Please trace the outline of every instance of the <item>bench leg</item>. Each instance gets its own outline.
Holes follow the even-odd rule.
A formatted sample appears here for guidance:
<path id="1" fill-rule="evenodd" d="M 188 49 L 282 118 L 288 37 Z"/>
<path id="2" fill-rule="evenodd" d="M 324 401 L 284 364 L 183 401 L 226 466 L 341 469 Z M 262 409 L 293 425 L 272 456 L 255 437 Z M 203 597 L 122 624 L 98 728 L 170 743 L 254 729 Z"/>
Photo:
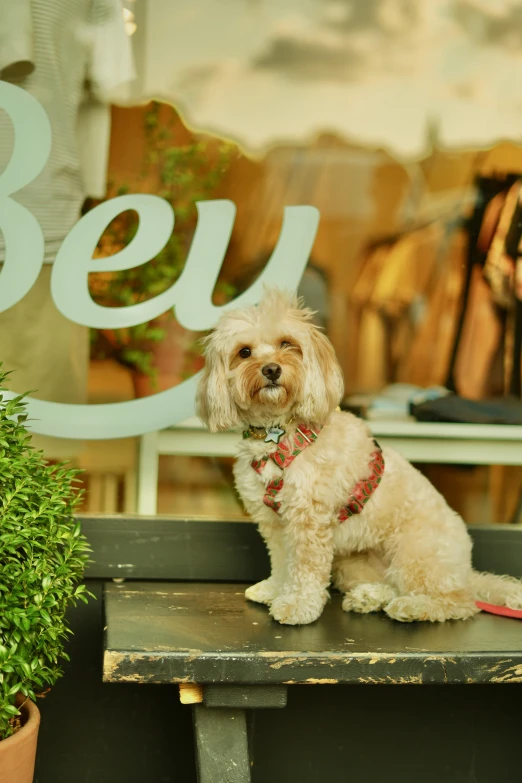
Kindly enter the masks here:
<path id="1" fill-rule="evenodd" d="M 203 704 L 194 704 L 193 709 L 194 726 L 196 746 L 196 760 L 198 776 L 198 783 L 250 783 L 251 779 L 247 726 L 245 710 L 239 709 L 208 707 Z"/>

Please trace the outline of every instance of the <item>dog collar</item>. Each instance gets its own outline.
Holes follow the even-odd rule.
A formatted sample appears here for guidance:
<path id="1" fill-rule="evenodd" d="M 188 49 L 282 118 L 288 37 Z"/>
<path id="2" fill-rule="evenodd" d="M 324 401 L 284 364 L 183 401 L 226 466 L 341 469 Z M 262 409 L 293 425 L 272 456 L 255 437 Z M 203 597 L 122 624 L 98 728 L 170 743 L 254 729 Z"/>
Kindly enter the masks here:
<path id="1" fill-rule="evenodd" d="M 360 513 L 381 482 L 385 464 L 381 449 L 378 443 L 374 441 L 376 448 L 372 454 L 369 465 L 369 475 L 356 484 L 346 503 L 342 506 L 338 513 L 338 518 L 341 523 L 351 517 Z M 317 431 L 308 428 L 304 425 L 299 425 L 292 437 L 283 441 L 275 451 L 251 462 L 251 466 L 260 476 L 269 459 L 270 459 L 282 470 L 288 467 L 299 454 L 316 440 L 321 429 Z M 267 485 L 263 500 L 264 504 L 279 514 L 281 502 L 277 500 L 277 496 L 284 486 L 283 476 L 270 481 Z"/>
<path id="2" fill-rule="evenodd" d="M 251 425 L 247 429 L 243 431 L 243 439 L 247 439 L 251 437 L 257 440 L 264 440 L 265 443 L 270 443 L 272 442 L 278 445 L 282 437 L 286 434 L 286 430 L 281 426 L 277 425 L 273 427 L 269 428 L 255 427 Z M 285 426 L 288 427 L 294 420 L 292 417 Z M 301 430 L 307 429 L 304 425 L 300 425 Z M 337 406 L 335 411 L 341 411 L 341 407 Z"/>
<path id="3" fill-rule="evenodd" d="M 247 430 L 243 431 L 243 439 L 247 439 L 251 437 L 257 440 L 264 440 L 265 443 L 272 443 L 279 444 L 282 437 L 286 434 L 286 430 L 280 426 L 276 426 L 268 428 L 265 428 L 249 426 Z M 292 420 L 290 420 L 286 426 L 289 426 Z"/>

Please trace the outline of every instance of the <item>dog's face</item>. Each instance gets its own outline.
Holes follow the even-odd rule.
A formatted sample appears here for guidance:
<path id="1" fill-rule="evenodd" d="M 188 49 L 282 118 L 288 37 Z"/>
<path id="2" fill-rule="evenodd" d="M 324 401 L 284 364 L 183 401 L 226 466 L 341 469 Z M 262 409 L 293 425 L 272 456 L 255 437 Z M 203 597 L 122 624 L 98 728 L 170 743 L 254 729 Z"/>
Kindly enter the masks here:
<path id="1" fill-rule="evenodd" d="M 197 413 L 212 431 L 227 429 L 246 423 L 255 426 L 269 426 L 287 421 L 293 417 L 307 423 L 321 424 L 338 404 L 343 392 L 342 374 L 330 342 L 310 321 L 312 312 L 299 308 L 296 298 L 272 289 L 266 293 L 259 306 L 225 314 L 207 340 L 206 365 L 197 393 Z"/>

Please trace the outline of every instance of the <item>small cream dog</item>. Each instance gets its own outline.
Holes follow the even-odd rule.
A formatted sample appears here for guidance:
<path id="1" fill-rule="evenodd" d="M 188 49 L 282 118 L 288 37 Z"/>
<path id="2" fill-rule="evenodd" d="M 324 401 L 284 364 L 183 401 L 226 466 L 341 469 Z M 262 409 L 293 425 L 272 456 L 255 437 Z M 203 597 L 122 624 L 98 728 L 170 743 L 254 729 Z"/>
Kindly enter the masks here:
<path id="1" fill-rule="evenodd" d="M 384 610 L 389 617 L 401 621 L 465 619 L 477 613 L 476 600 L 522 609 L 522 583 L 513 578 L 475 572 L 471 565 L 471 541 L 464 523 L 427 479 L 392 448 L 379 449 L 363 420 L 336 410 L 343 393 L 342 374 L 330 342 L 310 321 L 312 312 L 301 308 L 294 296 L 269 289 L 259 305 L 225 313 L 207 340 L 206 366 L 197 392 L 197 412 L 213 432 L 243 426 L 245 430 L 234 470 L 237 488 L 248 512 L 256 522 L 269 550 L 272 576 L 246 590 L 248 600 L 268 605 L 273 618 L 283 624 L 308 624 L 320 617 L 327 599 L 330 581 L 344 594 L 343 610 L 363 613 Z"/>

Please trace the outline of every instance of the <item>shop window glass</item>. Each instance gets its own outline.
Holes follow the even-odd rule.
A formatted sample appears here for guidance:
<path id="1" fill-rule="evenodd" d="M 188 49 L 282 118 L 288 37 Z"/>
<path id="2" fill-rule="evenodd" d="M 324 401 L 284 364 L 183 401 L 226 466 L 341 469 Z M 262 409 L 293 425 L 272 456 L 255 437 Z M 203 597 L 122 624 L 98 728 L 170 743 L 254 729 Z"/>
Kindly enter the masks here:
<path id="1" fill-rule="evenodd" d="M 192 417 L 196 377 L 203 364 L 201 341 L 225 306 L 258 299 L 264 281 L 296 289 L 331 339 L 345 375 L 346 407 L 375 421 L 455 418 L 515 422 L 520 419 L 522 324 L 522 262 L 519 257 L 522 107 L 517 87 L 522 66 L 522 2 L 467 0 L 198 0 L 186 4 L 162 0 L 18 0 L 1 9 L 0 42 L 0 362 L 11 374 L 7 393 L 31 391 L 29 410 L 35 444 L 52 460 L 68 459 L 85 470 L 86 509 L 101 512 L 152 510 L 162 514 L 203 514 L 218 518 L 244 515 L 232 487 L 229 444 L 211 449 L 195 422 L 178 441 L 180 454 L 163 455 L 149 468 L 154 500 L 136 505 L 136 487 L 144 487 L 142 454 L 159 446 L 146 435 Z M 513 521 L 519 516 L 522 487 L 519 467 L 427 465 L 422 467 L 468 521 Z M 447 391 L 473 401 L 500 400 L 502 408 L 448 407 Z"/>

